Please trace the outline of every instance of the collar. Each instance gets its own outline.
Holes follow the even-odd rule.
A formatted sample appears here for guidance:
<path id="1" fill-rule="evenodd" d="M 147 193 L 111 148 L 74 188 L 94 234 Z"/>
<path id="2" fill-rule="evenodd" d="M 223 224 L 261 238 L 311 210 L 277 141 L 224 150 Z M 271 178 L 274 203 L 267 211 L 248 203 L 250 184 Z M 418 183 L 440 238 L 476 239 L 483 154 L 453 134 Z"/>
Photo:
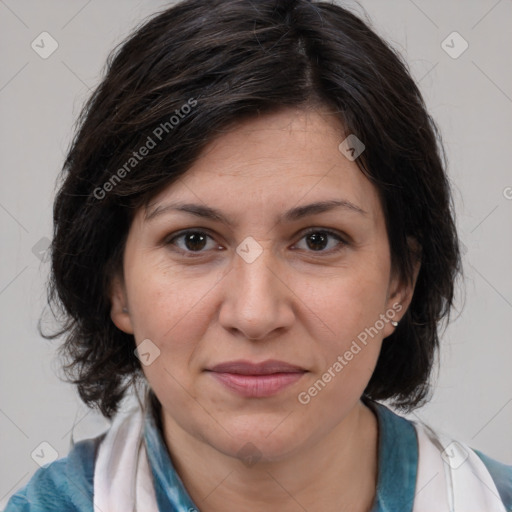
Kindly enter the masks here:
<path id="1" fill-rule="evenodd" d="M 363 401 L 377 416 L 379 429 L 378 468 L 378 480 L 375 501 L 371 512 L 411 512 L 413 507 L 416 484 L 418 461 L 418 444 L 416 431 L 414 426 L 411 422 L 395 413 L 379 402 L 364 399 Z"/>

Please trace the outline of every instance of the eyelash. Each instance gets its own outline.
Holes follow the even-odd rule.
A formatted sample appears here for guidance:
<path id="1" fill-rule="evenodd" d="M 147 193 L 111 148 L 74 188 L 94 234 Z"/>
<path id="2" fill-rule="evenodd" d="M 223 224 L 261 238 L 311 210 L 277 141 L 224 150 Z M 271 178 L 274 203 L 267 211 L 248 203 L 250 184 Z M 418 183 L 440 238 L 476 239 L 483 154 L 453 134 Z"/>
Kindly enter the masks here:
<path id="1" fill-rule="evenodd" d="M 332 255 L 342 250 L 345 246 L 349 245 L 339 234 L 329 229 L 317 228 L 310 228 L 305 232 L 303 233 L 300 239 L 301 240 L 314 233 L 321 233 L 336 239 L 339 243 L 338 246 L 331 250 L 307 251 L 316 254 L 323 254 Z M 175 241 L 190 234 L 198 234 L 205 235 L 211 239 L 214 239 L 208 232 L 198 229 L 189 229 L 174 235 L 164 243 L 168 246 L 173 245 L 176 247 Z M 176 251 L 181 253 L 186 257 L 194 258 L 202 256 L 206 251 L 203 250 L 199 251 L 193 251 L 177 248 Z"/>

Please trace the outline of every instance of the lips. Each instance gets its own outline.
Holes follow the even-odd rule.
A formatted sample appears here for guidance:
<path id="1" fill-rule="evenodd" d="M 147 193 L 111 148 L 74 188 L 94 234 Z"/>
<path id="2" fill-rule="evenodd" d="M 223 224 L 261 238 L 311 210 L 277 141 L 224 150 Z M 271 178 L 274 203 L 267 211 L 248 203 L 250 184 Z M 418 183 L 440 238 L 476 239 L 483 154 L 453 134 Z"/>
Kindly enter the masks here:
<path id="1" fill-rule="evenodd" d="M 300 367 L 281 361 L 273 360 L 269 360 L 259 363 L 254 363 L 247 361 L 239 360 L 218 364 L 207 370 L 217 381 L 230 391 L 247 398 L 262 398 L 271 396 L 276 394 L 298 381 L 308 371 Z"/>
<path id="2" fill-rule="evenodd" d="M 302 373 L 306 371 L 305 369 L 282 361 L 274 360 L 269 360 L 259 363 L 254 363 L 242 360 L 238 360 L 215 365 L 209 371 L 221 373 L 227 373 L 245 375 L 268 375 L 278 373 Z"/>

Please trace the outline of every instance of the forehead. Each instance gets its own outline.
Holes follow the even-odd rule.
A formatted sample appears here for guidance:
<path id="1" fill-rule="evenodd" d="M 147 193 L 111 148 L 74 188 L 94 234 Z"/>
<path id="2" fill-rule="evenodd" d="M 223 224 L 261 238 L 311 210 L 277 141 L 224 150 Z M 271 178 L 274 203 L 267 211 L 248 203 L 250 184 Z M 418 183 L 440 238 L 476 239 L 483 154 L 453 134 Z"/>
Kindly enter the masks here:
<path id="1" fill-rule="evenodd" d="M 355 162 L 349 160 L 339 151 L 339 146 L 347 135 L 339 119 L 325 112 L 287 109 L 277 112 L 246 120 L 220 134 L 206 146 L 197 159 L 180 179 L 154 197 L 146 210 L 149 214 L 166 201 L 171 200 L 201 202 L 210 206 L 220 206 L 228 211 L 237 205 L 264 211 L 281 205 L 285 207 L 330 199 L 341 199 L 353 203 L 373 217 L 378 217 L 381 213 L 380 204 L 376 188 L 364 175 Z"/>

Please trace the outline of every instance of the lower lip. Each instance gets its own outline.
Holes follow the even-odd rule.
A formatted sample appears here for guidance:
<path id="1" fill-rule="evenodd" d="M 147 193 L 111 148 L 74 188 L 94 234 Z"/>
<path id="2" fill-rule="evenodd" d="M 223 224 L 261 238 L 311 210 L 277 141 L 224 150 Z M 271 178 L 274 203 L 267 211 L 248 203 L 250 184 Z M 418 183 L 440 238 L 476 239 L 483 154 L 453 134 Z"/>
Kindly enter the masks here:
<path id="1" fill-rule="evenodd" d="M 230 389 L 245 397 L 266 397 L 274 395 L 280 391 L 298 381 L 304 374 L 304 372 L 280 373 L 265 375 L 247 375 L 228 373 L 210 372 L 217 380 Z"/>

